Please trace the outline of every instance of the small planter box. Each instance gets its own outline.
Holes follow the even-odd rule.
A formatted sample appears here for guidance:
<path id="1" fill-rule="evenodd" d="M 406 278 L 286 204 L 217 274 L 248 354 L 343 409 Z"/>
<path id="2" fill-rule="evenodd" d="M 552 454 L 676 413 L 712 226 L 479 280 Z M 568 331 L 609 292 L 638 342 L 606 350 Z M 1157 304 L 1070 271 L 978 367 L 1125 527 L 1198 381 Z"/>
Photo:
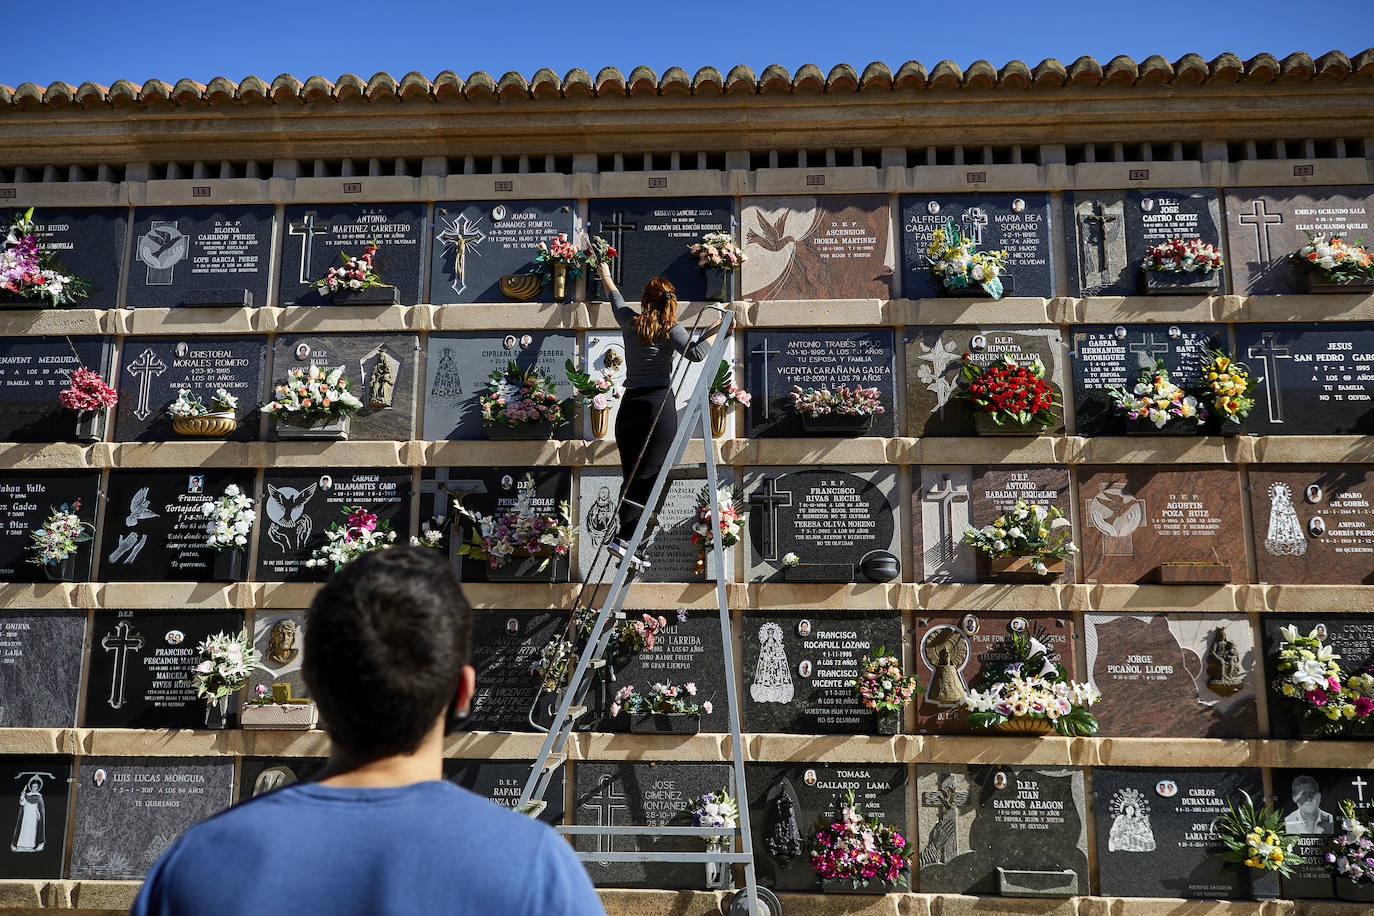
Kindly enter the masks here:
<path id="1" fill-rule="evenodd" d="M 795 583 L 851 583 L 854 578 L 854 570 L 851 564 L 802 563 L 795 566 L 782 566 L 783 581 Z"/>
<path id="2" fill-rule="evenodd" d="M 217 551 L 211 565 L 211 580 L 217 582 L 237 582 L 243 578 L 245 551 L 231 548 L 224 548 Z"/>
<path id="3" fill-rule="evenodd" d="M 1216 293 L 1220 284 L 1218 271 L 1194 272 L 1183 272 L 1143 270 L 1144 280 L 1144 292 L 1148 295 L 1185 295 L 1192 294 L 1211 295 Z"/>
<path id="4" fill-rule="evenodd" d="M 989 557 L 985 554 L 979 553 L 979 563 L 983 570 L 982 578 L 991 582 L 1015 583 L 1048 584 L 1061 577 L 1065 573 L 1066 563 L 1062 559 L 1046 561 L 1047 572 L 1043 575 L 1035 571 L 1033 558 L 1026 556 Z"/>
<path id="5" fill-rule="evenodd" d="M 991 414 L 984 411 L 979 411 L 973 414 L 974 433 L 979 436 L 1007 436 L 1034 437 L 1046 434 L 1050 425 L 1039 423 L 1021 424 L 1014 421 L 1005 421 L 999 426 L 994 420 Z"/>
<path id="6" fill-rule="evenodd" d="M 513 426 L 497 424 L 483 426 L 488 440 L 507 441 L 518 440 L 539 441 L 549 440 L 553 437 L 554 423 L 546 421 L 537 423 L 524 423 Z"/>
<path id="7" fill-rule="evenodd" d="M 1156 571 L 1159 584 L 1228 584 L 1232 582 L 1232 572 L 1229 564 L 1221 563 L 1195 563 L 1167 562 L 1160 565 Z"/>
<path id="8" fill-rule="evenodd" d="M 312 701 L 282 704 L 274 703 L 244 703 L 240 715 L 240 727 L 246 730 L 309 730 L 316 727 L 319 719 L 317 705 Z"/>
<path id="9" fill-rule="evenodd" d="M 218 699 L 206 702 L 205 721 L 205 727 L 209 730 L 224 730 L 230 728 L 232 723 L 230 708 L 230 704 L 233 694 L 228 694 Z"/>
<path id="10" fill-rule="evenodd" d="M 182 307 L 227 308 L 235 308 L 252 307 L 255 302 L 251 290 L 240 288 L 214 288 L 188 292 L 181 301 Z"/>
<path id="11" fill-rule="evenodd" d="M 1046 718 L 1031 716 L 1013 716 L 1013 717 L 995 726 L 996 730 L 1003 733 L 1027 736 L 1041 736 L 1055 734 L 1054 724 Z"/>
<path id="12" fill-rule="evenodd" d="M 1307 292 L 1316 294 L 1367 295 L 1374 291 L 1374 279 L 1354 281 L 1347 283 L 1335 283 L 1315 272 L 1308 272 L 1306 277 L 1307 281 Z"/>
<path id="13" fill-rule="evenodd" d="M 901 892 L 903 888 L 875 880 L 869 880 L 867 884 L 856 887 L 852 879 L 829 879 L 820 881 L 822 893 L 832 894 L 881 895 Z"/>
<path id="14" fill-rule="evenodd" d="M 345 415 L 336 417 L 309 422 L 302 424 L 291 421 L 280 415 L 277 421 L 277 435 L 279 440 L 344 440 L 348 438 L 351 416 Z"/>
<path id="15" fill-rule="evenodd" d="M 340 290 L 328 295 L 332 305 L 339 306 L 382 305 L 399 305 L 399 291 L 398 287 L 379 286 L 367 289 L 351 290 Z"/>
<path id="16" fill-rule="evenodd" d="M 629 727 L 632 734 L 664 734 L 691 735 L 700 733 L 701 719 L 699 714 L 649 714 L 630 715 Z"/>
<path id="17" fill-rule="evenodd" d="M 75 580 L 75 555 L 68 557 L 56 564 L 45 564 L 41 567 L 46 579 L 53 582 L 69 582 Z"/>
<path id="18" fill-rule="evenodd" d="M 1202 426 L 1193 419 L 1180 417 L 1173 417 L 1162 427 L 1156 427 L 1150 420 L 1138 419 L 1126 419 L 1125 423 L 1127 436 L 1198 436 L 1202 434 Z"/>
<path id="19" fill-rule="evenodd" d="M 200 438 L 220 438 L 228 435 L 236 429 L 237 423 L 234 413 L 212 413 L 195 417 L 173 417 L 172 422 L 173 430 L 179 435 Z"/>
<path id="20" fill-rule="evenodd" d="M 550 556 L 530 556 L 516 553 L 506 563 L 496 568 L 486 567 L 487 582 L 554 582 L 557 565 L 556 558 Z M 538 567 L 547 562 L 542 570 Z"/>
<path id="21" fill-rule="evenodd" d="M 804 431 L 810 435 L 845 436 L 863 436 L 871 429 L 872 415 L 839 415 L 831 414 L 819 417 L 812 417 L 802 414 L 801 418 Z"/>
<path id="22" fill-rule="evenodd" d="M 1072 870 L 1045 870 L 1011 869 L 998 867 L 998 890 L 1001 895 L 1007 897 L 1052 898 L 1063 898 L 1077 896 L 1079 892 L 1078 874 Z"/>

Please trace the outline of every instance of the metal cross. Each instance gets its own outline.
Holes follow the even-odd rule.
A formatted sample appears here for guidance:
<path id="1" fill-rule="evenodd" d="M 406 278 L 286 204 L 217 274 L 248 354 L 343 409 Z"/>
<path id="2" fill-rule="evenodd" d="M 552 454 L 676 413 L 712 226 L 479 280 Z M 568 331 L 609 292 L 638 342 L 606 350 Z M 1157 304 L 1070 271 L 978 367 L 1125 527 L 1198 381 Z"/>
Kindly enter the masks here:
<path id="1" fill-rule="evenodd" d="M 770 414 L 770 400 L 767 396 L 769 356 L 774 355 L 781 355 L 781 351 L 770 349 L 767 336 L 760 345 L 751 351 L 751 355 L 762 357 L 762 372 L 761 376 L 764 392 L 762 400 L 762 419 L 768 419 Z"/>
<path id="2" fill-rule="evenodd" d="M 441 528 L 448 525 L 454 514 L 452 506 L 453 499 L 473 493 L 484 494 L 488 492 L 485 481 L 480 479 L 450 478 L 450 467 L 434 467 L 433 478 L 421 478 L 420 495 L 433 495 L 433 503 L 431 509 L 430 524 Z M 449 548 L 450 558 L 455 564 L 459 562 L 458 550 L 461 545 L 462 538 L 455 520 L 454 528 L 449 537 Z"/>
<path id="3" fill-rule="evenodd" d="M 638 231 L 638 223 L 625 221 L 625 214 L 623 210 L 616 209 L 611 221 L 601 220 L 600 225 L 600 231 L 610 233 L 609 244 L 616 249 L 617 255 L 611 262 L 614 282 L 618 284 L 623 283 L 624 237 L 624 231 Z"/>
<path id="4" fill-rule="evenodd" d="M 939 489 L 933 488 L 926 495 L 939 504 L 939 524 L 941 541 L 938 553 L 941 559 L 947 562 L 953 559 L 954 555 L 952 505 L 956 502 L 967 502 L 970 496 L 966 490 L 956 489 L 949 474 L 944 474 Z"/>
<path id="5" fill-rule="evenodd" d="M 1164 342 L 1156 342 L 1153 331 L 1142 332 L 1141 342 L 1129 344 L 1129 349 L 1142 357 L 1141 366 L 1153 368 L 1156 364 L 1158 357 L 1169 353 L 1169 345 Z"/>
<path id="6" fill-rule="evenodd" d="M 126 367 L 127 371 L 138 379 L 138 396 L 133 415 L 140 420 L 146 420 L 152 413 L 149 403 L 152 379 L 163 374 L 167 367 L 154 353 L 151 349 L 145 349 L 135 361 Z"/>
<path id="7" fill-rule="evenodd" d="M 629 811 L 628 806 L 620 803 L 628 800 L 624 795 L 614 792 L 614 778 L 610 776 L 603 776 L 600 781 L 598 794 L 585 801 L 582 807 L 590 809 L 598 815 L 598 826 L 608 827 L 616 826 L 615 811 Z M 597 834 L 597 852 L 613 852 L 614 836 L 609 834 Z"/>
<path id="8" fill-rule="evenodd" d="M 1272 331 L 1262 332 L 1260 344 L 1248 346 L 1247 354 L 1250 359 L 1259 359 L 1263 362 L 1268 415 L 1271 423 L 1284 423 L 1281 399 L 1281 389 L 1279 382 L 1278 359 L 1283 358 L 1291 358 L 1291 349 L 1287 346 L 1276 346 L 1274 342 L 1276 334 Z"/>
<path id="9" fill-rule="evenodd" d="M 125 705 L 126 670 L 129 651 L 139 651 L 145 643 L 138 633 L 132 631 L 128 621 L 120 621 L 112 633 L 106 634 L 101 641 L 102 647 L 107 651 L 114 652 L 115 656 L 110 695 L 108 701 L 111 708 L 118 709 Z"/>
<path id="10" fill-rule="evenodd" d="M 301 221 L 289 225 L 288 234 L 302 237 L 300 270 L 299 275 L 299 282 L 304 285 L 313 282 L 310 276 L 310 264 L 313 253 L 313 241 L 316 235 L 328 235 L 330 230 L 328 223 L 316 225 L 317 211 L 307 211 Z"/>
<path id="11" fill-rule="evenodd" d="M 1358 774 L 1351 782 L 1351 784 L 1356 790 L 1358 795 L 1358 799 L 1362 804 L 1363 800 L 1363 788 L 1369 784 L 1361 778 Z"/>
<path id="12" fill-rule="evenodd" d="M 1108 224 L 1116 221 L 1117 217 L 1107 212 L 1101 200 L 1095 200 L 1092 205 L 1097 209 L 1095 213 L 1081 217 L 1083 223 L 1096 224 L 1099 236 L 1098 243 L 1099 262 L 1098 273 L 1104 273 L 1107 269 L 1107 243 L 1108 239 L 1107 228 Z"/>
<path id="13" fill-rule="evenodd" d="M 477 253 L 476 246 L 487 238 L 478 228 L 477 221 L 469 220 L 465 215 L 461 215 L 455 220 L 445 220 L 445 228 L 437 235 L 438 239 L 453 248 L 454 266 L 454 279 L 451 286 L 457 294 L 465 289 L 466 283 L 465 268 L 469 245 L 473 246 L 473 254 Z"/>
<path id="14" fill-rule="evenodd" d="M 980 247 L 983 243 L 983 229 L 989 225 L 989 218 L 984 210 L 980 207 L 970 207 L 963 215 L 960 220 L 970 228 L 970 237 L 973 244 Z"/>
<path id="15" fill-rule="evenodd" d="M 791 491 L 777 489 L 778 477 L 768 478 L 767 491 L 751 495 L 750 500 L 751 505 L 759 505 L 765 516 L 765 523 L 760 532 L 761 548 L 761 558 L 767 560 L 777 560 L 778 534 L 778 507 L 789 507 L 793 506 L 793 495 Z"/>
<path id="16" fill-rule="evenodd" d="M 1262 200 L 1254 200 L 1251 213 L 1244 213 L 1239 216 L 1240 223 L 1253 226 L 1255 230 L 1259 260 L 1266 266 L 1270 260 L 1270 246 L 1268 228 L 1272 225 L 1279 225 L 1284 223 L 1282 214 L 1272 214 L 1267 212 L 1266 203 Z"/>

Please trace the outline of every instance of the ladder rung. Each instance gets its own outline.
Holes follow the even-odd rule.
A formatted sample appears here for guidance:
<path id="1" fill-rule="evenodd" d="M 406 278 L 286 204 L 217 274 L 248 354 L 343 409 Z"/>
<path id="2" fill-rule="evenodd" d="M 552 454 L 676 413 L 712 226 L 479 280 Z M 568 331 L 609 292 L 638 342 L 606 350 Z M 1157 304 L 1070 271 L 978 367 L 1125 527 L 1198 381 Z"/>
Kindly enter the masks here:
<path id="1" fill-rule="evenodd" d="M 519 812 L 531 817 L 537 817 L 544 812 L 547 807 L 547 801 L 543 800 L 533 801 L 519 809 Z"/>
<path id="2" fill-rule="evenodd" d="M 584 705 L 575 705 L 569 707 L 567 713 L 567 718 L 570 720 L 574 720 L 584 715 L 588 712 L 588 707 Z"/>
<path id="3" fill-rule="evenodd" d="M 598 657 L 590 660 L 588 667 L 590 669 L 597 669 L 604 668 L 607 663 L 605 657 Z"/>
<path id="4" fill-rule="evenodd" d="M 567 762 L 567 753 L 558 753 L 551 756 L 544 764 L 542 768 L 545 772 L 552 772 Z"/>

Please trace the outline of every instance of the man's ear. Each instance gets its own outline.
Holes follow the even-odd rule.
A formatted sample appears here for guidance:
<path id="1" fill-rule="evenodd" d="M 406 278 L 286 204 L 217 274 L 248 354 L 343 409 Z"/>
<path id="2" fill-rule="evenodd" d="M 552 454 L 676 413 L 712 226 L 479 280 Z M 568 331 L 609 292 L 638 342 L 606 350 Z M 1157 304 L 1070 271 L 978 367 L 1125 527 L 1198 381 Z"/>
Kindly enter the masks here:
<path id="1" fill-rule="evenodd" d="M 461 673 L 459 687 L 454 701 L 453 712 L 466 716 L 470 712 L 472 700 L 475 693 L 475 670 L 472 665 L 464 665 Z"/>

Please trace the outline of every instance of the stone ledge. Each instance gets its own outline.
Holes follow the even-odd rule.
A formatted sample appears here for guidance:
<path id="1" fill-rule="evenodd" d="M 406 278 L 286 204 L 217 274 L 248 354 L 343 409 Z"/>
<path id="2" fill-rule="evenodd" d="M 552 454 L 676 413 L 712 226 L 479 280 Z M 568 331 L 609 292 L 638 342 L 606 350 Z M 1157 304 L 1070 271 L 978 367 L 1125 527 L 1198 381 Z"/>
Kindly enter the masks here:
<path id="1" fill-rule="evenodd" d="M 8 309 L 0 308 L 0 334 L 16 336 L 75 335 L 98 335 L 118 332 L 113 310 L 97 309 Z"/>
<path id="2" fill-rule="evenodd" d="M 256 607 L 258 586 L 253 583 L 230 583 L 164 582 L 160 583 L 136 582 L 112 582 L 98 585 L 96 600 L 98 607 L 107 608 L 225 610 Z"/>
<path id="3" fill-rule="evenodd" d="M 115 333 L 127 335 L 236 334 L 264 333 L 274 327 L 274 309 L 240 307 L 236 308 L 128 308 L 112 313 Z"/>
<path id="4" fill-rule="evenodd" d="M 350 332 L 414 331 L 428 316 L 416 306 L 399 305 L 387 306 L 342 306 L 323 305 L 278 308 L 273 310 L 272 329 L 283 334 L 304 334 Z"/>
<path id="5" fill-rule="evenodd" d="M 8 470 L 41 469 L 76 469 L 97 468 L 109 466 L 108 461 L 101 463 L 101 458 L 107 458 L 99 444 L 91 446 L 69 443 L 0 443 L 0 466 Z"/>

